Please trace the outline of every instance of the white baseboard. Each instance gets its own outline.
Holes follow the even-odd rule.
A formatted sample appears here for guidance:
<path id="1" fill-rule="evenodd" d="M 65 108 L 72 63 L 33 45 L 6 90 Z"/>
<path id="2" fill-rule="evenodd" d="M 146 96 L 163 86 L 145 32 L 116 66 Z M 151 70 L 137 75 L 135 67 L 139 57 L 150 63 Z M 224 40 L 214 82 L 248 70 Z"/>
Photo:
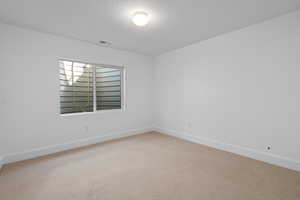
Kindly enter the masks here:
<path id="1" fill-rule="evenodd" d="M 300 171 L 300 161 L 298 161 L 280 156 L 263 152 L 248 148 L 242 147 L 242 146 L 225 143 L 214 140 L 207 138 L 192 135 L 185 133 L 169 130 L 162 128 L 154 128 L 154 132 L 155 131 L 180 138 L 186 140 L 196 143 L 205 145 L 229 152 L 237 154 L 248 157 L 268 163 L 280 166 L 286 168 L 298 171 Z"/>
<path id="2" fill-rule="evenodd" d="M 0 157 L 0 172 L 1 174 L 1 170 L 3 165 L 3 159 L 4 158 Z"/>
<path id="3" fill-rule="evenodd" d="M 120 138 L 131 136 L 143 133 L 149 132 L 153 130 L 152 128 L 142 128 L 144 129 L 140 129 L 124 131 L 116 132 L 104 135 L 105 136 L 100 136 L 82 139 L 58 145 L 55 145 L 37 149 L 34 149 L 29 151 L 21 152 L 10 154 L 3 156 L 2 164 L 6 164 L 24 160 L 26 160 L 42 156 L 59 152 L 89 145 Z"/>

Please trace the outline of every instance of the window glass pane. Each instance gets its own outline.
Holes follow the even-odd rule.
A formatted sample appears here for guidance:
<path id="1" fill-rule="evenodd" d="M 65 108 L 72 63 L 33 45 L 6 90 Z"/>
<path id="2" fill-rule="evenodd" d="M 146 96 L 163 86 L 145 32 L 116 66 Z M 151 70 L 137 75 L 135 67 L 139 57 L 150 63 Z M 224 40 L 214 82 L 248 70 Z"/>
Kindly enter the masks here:
<path id="1" fill-rule="evenodd" d="M 76 62 L 66 61 L 59 61 L 60 71 L 60 110 L 61 114 L 71 113 L 86 112 L 93 112 L 93 66 L 88 64 Z"/>
<path id="2" fill-rule="evenodd" d="M 102 67 L 96 66 L 95 72 L 96 74 L 95 81 L 96 79 L 96 100 L 97 110 L 119 109 L 121 108 L 121 78 L 122 72 L 121 74 L 121 69 L 118 69 L 106 67 Z"/>

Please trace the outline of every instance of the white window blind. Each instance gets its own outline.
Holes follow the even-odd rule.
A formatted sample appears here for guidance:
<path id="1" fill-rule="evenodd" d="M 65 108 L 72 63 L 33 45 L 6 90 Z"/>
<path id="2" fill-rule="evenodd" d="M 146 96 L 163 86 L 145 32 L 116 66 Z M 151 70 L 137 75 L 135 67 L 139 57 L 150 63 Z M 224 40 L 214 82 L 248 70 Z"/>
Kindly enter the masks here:
<path id="1" fill-rule="evenodd" d="M 104 65 L 90 64 L 79 62 L 61 60 L 59 61 L 60 73 L 60 114 L 87 112 L 94 112 L 99 110 L 122 109 L 122 98 L 123 68 L 121 67 L 108 66 Z"/>

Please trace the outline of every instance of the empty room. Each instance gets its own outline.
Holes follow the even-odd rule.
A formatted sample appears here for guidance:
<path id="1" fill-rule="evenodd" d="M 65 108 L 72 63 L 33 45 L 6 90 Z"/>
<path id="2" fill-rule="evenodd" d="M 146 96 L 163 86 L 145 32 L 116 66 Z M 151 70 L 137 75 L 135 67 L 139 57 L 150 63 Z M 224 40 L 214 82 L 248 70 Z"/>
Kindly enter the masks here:
<path id="1" fill-rule="evenodd" d="M 300 0 L 95 0 L 0 0 L 0 200 L 300 200 Z"/>

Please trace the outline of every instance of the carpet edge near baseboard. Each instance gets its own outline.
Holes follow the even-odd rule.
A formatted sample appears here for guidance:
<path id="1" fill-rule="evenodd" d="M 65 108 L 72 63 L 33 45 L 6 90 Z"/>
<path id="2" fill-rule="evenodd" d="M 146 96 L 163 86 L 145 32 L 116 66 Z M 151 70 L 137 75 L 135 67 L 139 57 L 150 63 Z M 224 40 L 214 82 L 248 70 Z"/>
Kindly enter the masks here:
<path id="1" fill-rule="evenodd" d="M 205 145 L 211 147 L 228 152 L 243 156 L 253 159 L 265 162 L 269 164 L 275 165 L 281 167 L 286 168 L 300 172 L 300 161 L 294 160 L 290 158 L 283 157 L 278 155 L 267 153 L 253 149 L 237 145 L 222 142 L 210 139 L 185 133 L 184 133 L 177 131 L 159 127 L 155 127 L 153 130 L 160 133 L 172 136 L 189 141 L 195 143 Z"/>
<path id="2" fill-rule="evenodd" d="M 78 148 L 111 140 L 122 138 L 135 135 L 153 131 L 153 128 L 142 128 L 140 129 L 136 129 L 124 131 L 115 132 L 106 134 L 102 136 L 91 137 L 89 138 L 79 139 L 69 142 L 61 144 L 48 146 L 46 147 L 38 148 L 26 151 L 13 153 L 5 155 L 2 158 L 2 164 L 0 159 L 0 165 L 2 165 L 16 162 L 26 160 L 32 159 L 38 157 L 56 153 L 64 151 Z"/>

